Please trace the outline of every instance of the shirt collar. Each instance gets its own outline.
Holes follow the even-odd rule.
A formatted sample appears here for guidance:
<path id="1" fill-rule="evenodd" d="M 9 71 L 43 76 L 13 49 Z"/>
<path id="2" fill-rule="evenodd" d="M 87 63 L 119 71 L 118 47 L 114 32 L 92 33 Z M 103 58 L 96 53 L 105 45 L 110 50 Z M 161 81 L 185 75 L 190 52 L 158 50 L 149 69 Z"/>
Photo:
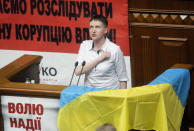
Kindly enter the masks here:
<path id="1" fill-rule="evenodd" d="M 100 50 L 106 51 L 107 49 L 108 44 L 109 40 L 107 37 L 105 40 L 105 42 L 101 48 Z M 89 50 L 94 50 L 94 42 L 92 41 L 91 48 L 90 46 Z"/>

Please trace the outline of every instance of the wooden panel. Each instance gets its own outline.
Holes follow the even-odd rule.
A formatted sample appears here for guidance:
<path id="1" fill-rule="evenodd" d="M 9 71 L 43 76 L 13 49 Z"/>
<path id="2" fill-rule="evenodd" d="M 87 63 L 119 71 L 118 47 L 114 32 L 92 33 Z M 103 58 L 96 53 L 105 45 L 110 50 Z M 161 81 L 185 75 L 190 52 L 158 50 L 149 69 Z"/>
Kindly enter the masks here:
<path id="1" fill-rule="evenodd" d="M 15 75 L 8 79 L 13 82 L 25 82 L 25 80 L 27 77 L 31 79 L 29 80 L 35 80 L 35 83 L 39 83 L 39 73 L 40 75 L 39 67 L 39 63 L 41 62 L 37 62 L 33 64 L 23 70 L 16 75 Z"/>
<path id="2" fill-rule="evenodd" d="M 143 83 L 147 83 L 147 82 L 152 80 L 153 78 L 153 73 L 155 72 L 155 68 L 153 67 L 155 67 L 153 62 L 156 60 L 154 60 L 155 52 L 154 54 L 155 50 L 155 46 L 152 40 L 151 36 L 147 36 L 143 35 L 141 37 L 142 43 L 141 41 L 142 47 L 142 63 L 143 71 L 141 75 L 143 75 Z"/>
<path id="3" fill-rule="evenodd" d="M 141 86 L 147 84 L 157 76 L 157 69 L 155 65 L 156 58 L 155 53 L 156 55 L 156 50 L 155 50 L 157 45 L 156 44 L 153 40 L 153 36 L 151 32 L 145 32 L 139 33 L 138 31 L 136 32 L 132 32 L 133 36 L 133 42 L 132 40 L 130 45 L 131 53 L 131 59 L 132 77 L 132 85 L 135 86 Z M 136 30 L 137 29 L 132 29 L 132 31 Z"/>
<path id="4" fill-rule="evenodd" d="M 0 131 L 4 131 L 4 125 L 2 112 L 2 108 L 1 101 L 1 96 L 0 98 Z"/>
<path id="5" fill-rule="evenodd" d="M 17 74 L 28 68 L 32 65 L 38 62 L 39 63 L 42 57 L 43 56 L 31 55 L 23 55 L 23 56 L 12 62 L 6 66 L 2 68 L 1 67 L 0 74 L 1 74 L 0 77 L 3 78 L 9 79 L 13 77 Z"/>
<path id="6" fill-rule="evenodd" d="M 180 38 L 162 37 L 158 37 L 159 42 L 158 51 L 158 55 L 157 53 L 158 59 L 158 72 L 160 73 L 171 66 L 176 63 L 188 63 L 188 50 L 186 42 L 187 42 L 187 38 Z"/>
<path id="7" fill-rule="evenodd" d="M 159 28 L 158 26 L 154 28 L 155 27 L 136 26 L 132 26 L 131 30 L 133 37 L 133 43 L 130 44 L 131 46 L 132 70 L 134 69 L 134 70 L 138 71 L 137 74 L 143 73 L 144 72 L 142 68 L 146 66 L 147 71 L 150 71 L 154 77 L 158 75 L 160 73 L 167 69 L 174 64 L 179 63 L 187 64 L 189 63 L 194 64 L 194 60 L 192 59 L 194 56 L 192 49 L 194 49 L 194 45 L 192 41 L 194 40 L 192 34 L 194 34 L 194 30 L 190 30 L 171 28 L 162 28 L 164 27 Z M 146 38 L 141 36 L 149 36 L 149 40 L 147 42 L 149 43 L 146 43 L 145 39 Z M 143 83 L 139 83 L 137 82 L 133 84 L 135 85 L 135 86 Z M 145 63 L 149 64 L 149 68 Z M 144 45 L 144 47 L 142 46 L 140 45 Z M 184 36 L 189 35 L 186 37 Z M 144 40 L 141 39 L 143 38 Z M 148 53 L 145 52 L 150 52 Z M 135 65 L 132 64 L 137 64 Z"/>
<path id="8" fill-rule="evenodd" d="M 192 0 L 141 0 L 141 2 L 137 2 L 137 0 L 128 0 L 129 6 L 129 8 L 134 8 L 138 9 L 136 8 L 145 9 L 155 9 L 172 10 L 186 10 L 190 11 L 194 10 L 194 1 Z"/>

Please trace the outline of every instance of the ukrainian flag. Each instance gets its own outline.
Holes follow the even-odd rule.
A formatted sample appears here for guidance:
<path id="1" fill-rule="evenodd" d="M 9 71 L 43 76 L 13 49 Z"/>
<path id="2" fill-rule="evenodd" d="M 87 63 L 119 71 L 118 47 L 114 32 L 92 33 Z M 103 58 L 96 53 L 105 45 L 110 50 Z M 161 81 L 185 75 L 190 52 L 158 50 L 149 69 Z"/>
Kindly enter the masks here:
<path id="1" fill-rule="evenodd" d="M 57 122 L 59 131 L 94 131 L 100 126 L 106 123 L 112 124 L 118 131 L 127 131 L 131 129 L 146 130 L 169 131 L 180 131 L 180 127 L 185 107 L 190 86 L 190 74 L 188 70 L 184 69 L 169 69 L 162 74 L 153 81 L 148 85 L 143 86 L 129 89 L 115 90 L 108 90 L 85 87 L 77 87 L 73 86 L 66 89 L 61 93 L 61 107 L 58 114 L 58 120 Z"/>

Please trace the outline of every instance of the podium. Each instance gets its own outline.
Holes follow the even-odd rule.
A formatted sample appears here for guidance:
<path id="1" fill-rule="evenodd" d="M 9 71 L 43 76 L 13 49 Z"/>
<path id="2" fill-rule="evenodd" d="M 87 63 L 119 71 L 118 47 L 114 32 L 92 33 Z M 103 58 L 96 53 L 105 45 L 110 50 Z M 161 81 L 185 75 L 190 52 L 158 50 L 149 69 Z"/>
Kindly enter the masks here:
<path id="1" fill-rule="evenodd" d="M 38 98 L 55 99 L 59 99 L 60 95 L 60 93 L 63 89 L 67 87 L 68 86 L 56 85 L 39 84 L 39 64 L 42 58 L 42 56 L 34 55 L 23 55 L 23 56 L 17 59 L 6 66 L 0 69 L 0 95 L 3 96 L 13 96 L 13 98 L 22 97 L 30 97 L 37 100 L 38 102 Z M 2 105 L 0 102 L 0 131 L 4 131 L 4 123 L 2 111 Z M 30 77 L 31 79 L 35 80 L 35 84 L 25 83 L 24 82 L 26 77 Z M 40 105 L 36 105 L 36 109 L 37 108 L 41 109 L 42 107 Z M 14 106 L 22 107 L 21 103 L 18 104 Z M 39 119 L 34 119 L 37 121 L 36 125 L 37 124 Z M 18 112 L 21 113 L 21 110 L 18 109 Z M 40 112 L 34 112 L 39 114 L 42 112 L 38 111 Z M 13 122 L 13 126 L 16 126 L 16 124 Z M 24 108 L 23 110 L 23 115 L 24 113 Z M 16 119 L 11 119 L 14 121 Z M 33 105 L 34 104 L 30 105 L 33 106 Z M 22 121 L 19 122 L 22 123 Z M 18 127 L 18 123 L 17 126 Z"/>

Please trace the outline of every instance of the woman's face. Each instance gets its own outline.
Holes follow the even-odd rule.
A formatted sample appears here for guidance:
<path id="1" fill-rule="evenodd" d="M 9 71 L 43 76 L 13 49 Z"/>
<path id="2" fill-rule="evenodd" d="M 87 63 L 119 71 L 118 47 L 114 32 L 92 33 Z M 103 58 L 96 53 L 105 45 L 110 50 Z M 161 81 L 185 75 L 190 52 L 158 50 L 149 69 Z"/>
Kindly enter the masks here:
<path id="1" fill-rule="evenodd" d="M 104 38 L 107 33 L 107 27 L 105 27 L 105 26 L 101 21 L 95 20 L 91 20 L 93 21 L 90 21 L 89 33 L 91 38 L 93 39 L 91 40 L 97 41 L 103 39 L 104 39 Z"/>

